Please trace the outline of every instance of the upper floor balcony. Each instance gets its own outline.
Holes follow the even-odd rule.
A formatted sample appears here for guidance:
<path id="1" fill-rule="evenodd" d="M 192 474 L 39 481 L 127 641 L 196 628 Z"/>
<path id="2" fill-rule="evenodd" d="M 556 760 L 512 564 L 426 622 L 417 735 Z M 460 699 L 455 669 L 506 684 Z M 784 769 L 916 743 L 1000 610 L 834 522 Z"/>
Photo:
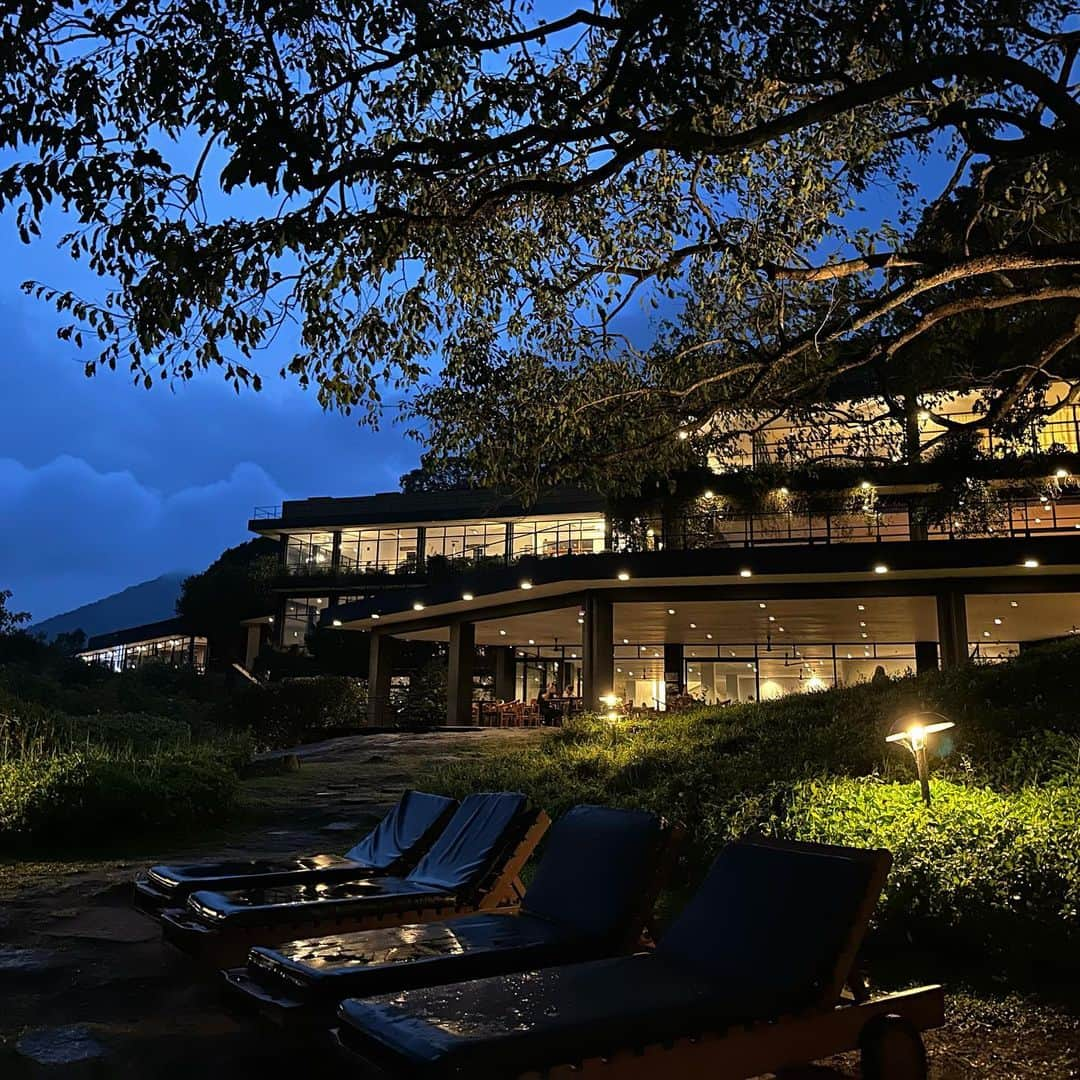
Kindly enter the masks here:
<path id="1" fill-rule="evenodd" d="M 674 518 L 642 517 L 629 529 L 601 519 L 576 522 L 571 530 L 552 522 L 550 529 L 526 531 L 530 540 L 517 535 L 513 522 L 468 526 L 487 538 L 485 543 L 447 548 L 445 530 L 428 541 L 424 527 L 365 531 L 374 534 L 357 549 L 344 532 L 287 537 L 279 586 L 286 589 L 302 583 L 321 586 L 413 584 L 420 581 L 435 582 L 490 567 L 511 565 L 525 559 L 638 551 L 689 550 L 874 543 L 914 540 L 946 541 L 959 538 L 1027 538 L 1044 535 L 1080 536 L 1080 496 L 1046 494 L 1043 498 L 1003 497 L 974 521 L 967 515 L 938 515 L 928 522 L 911 496 L 885 496 L 859 510 L 849 508 L 833 511 L 778 508 L 760 512 L 739 512 L 726 507 L 718 497 L 705 497 Z"/>

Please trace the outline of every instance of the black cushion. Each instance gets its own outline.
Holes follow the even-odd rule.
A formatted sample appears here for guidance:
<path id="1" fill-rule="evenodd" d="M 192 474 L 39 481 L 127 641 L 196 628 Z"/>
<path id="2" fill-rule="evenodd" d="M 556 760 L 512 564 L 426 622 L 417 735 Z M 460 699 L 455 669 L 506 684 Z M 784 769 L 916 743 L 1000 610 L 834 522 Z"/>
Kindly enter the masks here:
<path id="1" fill-rule="evenodd" d="M 247 974 L 258 983 L 302 1000 L 331 999 L 335 1003 L 348 996 L 367 996 L 421 986 L 429 986 L 579 959 L 582 950 L 575 936 L 547 921 L 526 915 L 483 913 L 427 924 L 414 924 L 289 942 L 276 948 L 258 947 L 250 950 Z"/>
<path id="2" fill-rule="evenodd" d="M 723 986 L 739 984 L 748 994 L 777 1000 L 783 1008 L 796 1009 L 819 1003 L 835 977 L 836 965 L 867 896 L 875 864 L 863 854 L 844 854 L 845 849 L 797 850 L 747 843 L 730 845 L 719 854 L 700 888 L 661 940 L 657 949 L 672 962 Z"/>
<path id="3" fill-rule="evenodd" d="M 476 884 L 498 856 L 504 852 L 512 832 L 526 808 L 527 801 L 524 795 L 516 793 L 474 793 L 464 799 L 432 846 L 408 876 L 409 881 L 447 892 L 454 892 Z"/>
<path id="4" fill-rule="evenodd" d="M 640 913 L 642 897 L 656 868 L 656 862 L 661 836 L 661 821 L 653 814 L 642 811 L 618 810 L 595 806 L 576 806 L 561 817 L 549 831 L 543 855 L 522 904 L 529 913 L 548 919 L 579 935 L 603 939 L 614 938 L 642 928 L 626 926 L 629 919 Z"/>
<path id="5" fill-rule="evenodd" d="M 727 1026 L 737 1008 L 730 995 L 721 993 L 714 984 L 673 967 L 656 954 L 639 954 L 370 998 L 366 1000 L 347 999 L 338 1007 L 342 1042 L 390 1072 L 419 1076 L 501 1077 L 669 1038 L 690 1031 Z"/>
<path id="6" fill-rule="evenodd" d="M 419 850 L 426 849 L 436 833 L 447 822 L 457 806 L 456 801 L 445 797 L 411 790 L 407 790 L 396 805 L 386 814 L 375 829 L 346 854 L 347 858 L 371 868 L 389 871 L 409 862 L 416 862 L 414 857 Z"/>
<path id="7" fill-rule="evenodd" d="M 317 919 L 356 917 L 384 911 L 407 911 L 422 907 L 450 905 L 455 902 L 454 894 L 396 877 L 378 877 L 337 882 L 261 887 L 221 892 L 196 891 L 188 899 L 188 909 L 210 926 L 272 926 Z"/>

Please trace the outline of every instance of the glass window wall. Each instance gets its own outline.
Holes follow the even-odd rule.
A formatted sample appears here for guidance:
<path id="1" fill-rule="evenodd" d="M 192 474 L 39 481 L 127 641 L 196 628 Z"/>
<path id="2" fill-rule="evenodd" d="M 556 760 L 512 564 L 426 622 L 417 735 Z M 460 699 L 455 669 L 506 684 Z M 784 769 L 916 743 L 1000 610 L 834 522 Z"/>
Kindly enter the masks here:
<path id="1" fill-rule="evenodd" d="M 328 573 L 332 570 L 333 534 L 328 532 L 290 533 L 287 538 L 285 562 L 286 571 L 295 574 L 306 574 L 324 572 Z"/>
<path id="2" fill-rule="evenodd" d="M 426 559 L 443 558 L 451 561 L 469 559 L 479 562 L 488 559 L 505 559 L 507 524 L 502 522 L 481 523 L 427 527 L 425 539 L 425 555 Z"/>
<path id="3" fill-rule="evenodd" d="M 418 530 L 414 528 L 382 528 L 342 530 L 341 537 L 340 566 L 343 573 L 369 573 L 412 574 L 418 571 Z"/>
<path id="4" fill-rule="evenodd" d="M 529 556 L 546 557 L 573 554 L 586 554 L 603 552 L 605 545 L 605 522 L 603 518 L 591 518 L 559 521 L 526 521 L 513 523 L 512 550 L 514 558 Z"/>
<path id="5" fill-rule="evenodd" d="M 315 628 L 321 613 L 328 605 L 328 598 L 324 597 L 296 598 L 286 600 L 282 630 L 282 647 L 306 649 L 306 638 Z"/>

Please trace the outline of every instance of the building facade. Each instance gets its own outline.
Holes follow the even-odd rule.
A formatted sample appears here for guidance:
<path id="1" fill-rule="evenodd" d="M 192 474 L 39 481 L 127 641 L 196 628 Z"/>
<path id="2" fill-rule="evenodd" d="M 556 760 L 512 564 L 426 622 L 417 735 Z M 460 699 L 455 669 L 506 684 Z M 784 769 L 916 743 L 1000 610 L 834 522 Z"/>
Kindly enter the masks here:
<path id="1" fill-rule="evenodd" d="M 205 672 L 209 656 L 208 639 L 192 631 L 183 618 L 178 617 L 91 637 L 87 642 L 86 649 L 77 655 L 85 662 L 104 666 L 116 672 L 136 669 L 147 664 L 163 664 L 174 667 L 189 668 L 200 674 Z"/>
<path id="2" fill-rule="evenodd" d="M 694 701 L 717 703 L 763 699 L 974 659 L 993 662 L 1033 642 L 1075 632 L 1080 616 L 1080 488 L 1074 484 L 1080 429 L 1073 405 L 1064 405 L 1050 419 L 1006 442 L 985 437 L 961 472 L 929 455 L 944 429 L 940 405 L 904 430 L 847 422 L 809 433 L 778 423 L 747 443 L 744 467 L 681 480 L 678 491 L 614 510 L 597 497 L 577 492 L 555 492 L 528 510 L 489 492 L 392 493 L 354 499 L 315 498 L 257 512 L 250 526 L 281 543 L 276 634 L 279 647 L 301 649 L 313 627 L 364 634 L 357 647 L 369 649 L 371 721 L 385 720 L 398 641 L 437 643 L 449 652 L 449 723 L 467 723 L 473 714 L 473 678 L 478 648 L 494 671 L 494 696 L 527 704 L 544 695 L 577 700 L 588 709 L 612 692 L 627 705 L 659 711 Z M 947 417 L 961 417 L 970 404 L 958 398 Z"/>

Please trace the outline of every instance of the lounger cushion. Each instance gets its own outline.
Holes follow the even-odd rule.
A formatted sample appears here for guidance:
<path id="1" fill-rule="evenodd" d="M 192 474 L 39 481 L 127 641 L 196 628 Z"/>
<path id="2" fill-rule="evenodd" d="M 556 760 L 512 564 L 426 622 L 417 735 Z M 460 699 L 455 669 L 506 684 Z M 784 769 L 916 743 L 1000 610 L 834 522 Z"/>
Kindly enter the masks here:
<path id="1" fill-rule="evenodd" d="M 576 938 L 548 921 L 526 915 L 483 913 L 427 924 L 415 924 L 290 942 L 276 948 L 256 947 L 250 952 L 246 971 L 256 982 L 287 992 L 302 1000 L 331 999 L 335 1004 L 346 996 L 367 996 L 420 986 L 429 986 L 580 959 L 581 945 Z"/>
<path id="2" fill-rule="evenodd" d="M 583 805 L 572 808 L 557 821 L 548 834 L 545 850 L 523 902 L 524 910 L 553 922 L 578 935 L 604 939 L 626 934 L 628 921 L 636 911 L 641 914 L 642 897 L 656 868 L 655 863 L 663 829 L 656 815 L 646 812 Z"/>
<path id="3" fill-rule="evenodd" d="M 346 858 L 374 869 L 389 870 L 415 860 L 415 853 L 419 848 L 428 846 L 429 839 L 449 818 L 457 806 L 455 800 L 440 796 L 407 789 L 395 806 L 366 837 L 346 854 Z"/>
<path id="4" fill-rule="evenodd" d="M 327 880 L 362 876 L 370 871 L 369 867 L 350 858 L 327 854 L 319 854 L 306 857 L 252 860 L 229 860 L 213 863 L 153 866 L 146 871 L 150 882 L 178 901 L 196 889 L 213 890 L 234 888 L 258 882 L 266 885 L 281 884 L 314 876 Z"/>
<path id="5" fill-rule="evenodd" d="M 408 876 L 409 881 L 447 892 L 455 892 L 477 882 L 499 854 L 504 853 L 513 826 L 526 809 L 527 801 L 524 795 L 516 793 L 474 793 L 464 799 L 430 849 Z"/>
<path id="6" fill-rule="evenodd" d="M 771 1005 L 731 1000 L 737 986 L 721 993 L 714 984 L 672 966 L 656 954 L 640 954 L 395 994 L 381 995 L 364 1001 L 348 998 L 338 1008 L 340 1039 L 347 1046 L 392 1073 L 421 1077 L 503 1077 L 519 1071 L 536 1070 L 708 1029 L 724 1028 L 748 1008 L 768 1009 Z"/>
<path id="7" fill-rule="evenodd" d="M 304 922 L 313 919 L 352 918 L 374 913 L 415 910 L 421 908 L 453 905 L 456 899 L 454 893 L 394 877 L 377 877 L 339 882 L 262 887 L 221 892 L 197 891 L 188 898 L 187 908 L 205 923 L 216 927 L 270 926 Z"/>
<path id="8" fill-rule="evenodd" d="M 873 853 L 842 854 L 845 849 L 795 851 L 751 843 L 729 845 L 716 859 L 703 884 L 662 939 L 658 948 L 670 961 L 721 986 L 738 985 L 751 996 L 775 999 L 781 1008 L 795 1010 L 818 1004 L 833 1004 L 822 999 L 834 981 L 837 963 L 866 897 L 873 875 Z"/>

